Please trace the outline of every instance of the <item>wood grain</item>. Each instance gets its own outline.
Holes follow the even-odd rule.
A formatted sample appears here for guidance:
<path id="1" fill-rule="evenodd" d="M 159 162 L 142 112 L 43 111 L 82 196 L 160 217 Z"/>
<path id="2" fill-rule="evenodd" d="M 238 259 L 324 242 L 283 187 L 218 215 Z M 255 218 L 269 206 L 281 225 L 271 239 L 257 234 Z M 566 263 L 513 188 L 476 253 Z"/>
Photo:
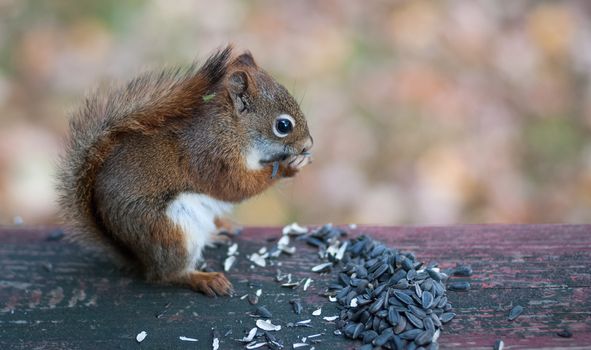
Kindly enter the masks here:
<path id="1" fill-rule="evenodd" d="M 242 345 L 234 340 L 253 327 L 255 318 L 248 316 L 255 308 L 239 297 L 261 288 L 263 292 L 258 305 L 266 305 L 274 314 L 273 321 L 285 327 L 276 335 L 290 348 L 292 343 L 305 336 L 325 332 L 315 349 L 350 349 L 359 345 L 334 334 L 334 325 L 310 314 L 316 307 L 323 306 L 323 316 L 337 314 L 336 306 L 319 295 L 335 276 L 310 273 L 310 267 L 320 262 L 315 250 L 299 242 L 296 256 L 280 256 L 277 262 L 282 265 L 252 268 L 245 256 L 259 249 L 262 245 L 271 246 L 269 239 L 279 238 L 278 228 L 248 228 L 238 238 L 240 255 L 229 276 L 237 291 L 235 298 L 210 298 L 176 287 L 149 284 L 118 269 L 102 256 L 90 253 L 62 240 L 49 241 L 45 238 L 54 228 L 0 228 L 0 349 L 125 349 L 139 347 L 150 349 L 211 349 L 212 327 L 223 335 L 231 329 L 232 334 L 221 338 L 221 349 L 242 349 Z M 468 292 L 447 292 L 458 316 L 444 328 L 440 341 L 440 349 L 492 349 L 495 339 L 504 339 L 506 349 L 591 349 L 591 225 L 478 225 L 445 227 L 359 227 L 352 235 L 365 233 L 400 249 L 413 251 L 421 261 L 437 261 L 444 270 L 459 263 L 473 266 L 474 276 L 465 279 L 473 285 Z M 295 280 L 310 276 L 315 280 L 307 292 L 282 288 L 273 280 L 277 269 L 292 273 Z M 226 247 L 208 250 L 206 256 L 209 265 L 220 270 Z M 298 317 L 291 310 L 289 299 L 300 297 L 305 305 L 304 313 Z M 507 313 L 517 303 L 526 309 L 516 321 L 507 321 Z M 311 317 L 314 328 L 286 327 L 287 323 Z M 135 335 L 144 330 L 149 334 L 142 344 L 136 344 Z M 572 338 L 560 338 L 556 333 L 567 327 L 573 334 Z M 198 338 L 198 344 L 180 341 L 179 336 Z"/>

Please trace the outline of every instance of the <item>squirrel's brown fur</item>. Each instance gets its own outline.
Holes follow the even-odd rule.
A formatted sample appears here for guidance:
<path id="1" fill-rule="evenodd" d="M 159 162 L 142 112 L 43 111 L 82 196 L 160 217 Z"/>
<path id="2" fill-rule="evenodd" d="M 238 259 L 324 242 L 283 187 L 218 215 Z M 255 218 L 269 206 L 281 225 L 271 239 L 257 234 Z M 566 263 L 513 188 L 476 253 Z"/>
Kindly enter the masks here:
<path id="1" fill-rule="evenodd" d="M 171 70 L 139 76 L 122 88 L 96 94 L 88 98 L 79 112 L 70 120 L 71 135 L 59 176 L 59 202 L 65 219 L 73 236 L 93 246 L 99 245 L 114 253 L 125 262 L 138 267 L 149 280 L 181 283 L 208 294 L 227 294 L 232 286 L 223 274 L 199 272 L 189 265 L 193 247 L 187 247 L 187 233 L 166 214 L 167 207 L 181 193 L 200 194 L 219 201 L 236 203 L 262 192 L 277 180 L 273 175 L 273 161 L 279 162 L 279 174 L 287 177 L 295 175 L 299 167 L 292 164 L 311 148 L 311 140 L 305 119 L 295 101 L 287 91 L 256 65 L 249 52 L 234 58 L 230 46 L 210 57 L 200 69 L 195 64 L 184 70 Z M 271 131 L 274 120 L 282 113 L 293 117 L 295 124 L 291 133 L 279 140 Z M 250 150 L 261 157 L 253 168 L 247 161 Z"/>

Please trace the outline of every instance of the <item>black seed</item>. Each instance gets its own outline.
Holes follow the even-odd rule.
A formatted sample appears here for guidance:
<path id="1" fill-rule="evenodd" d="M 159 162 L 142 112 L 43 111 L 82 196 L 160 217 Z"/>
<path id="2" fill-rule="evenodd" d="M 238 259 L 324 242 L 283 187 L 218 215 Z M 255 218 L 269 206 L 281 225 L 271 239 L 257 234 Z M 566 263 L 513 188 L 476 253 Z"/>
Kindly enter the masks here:
<path id="1" fill-rule="evenodd" d="M 272 313 L 265 307 L 267 306 L 260 306 L 256 308 L 256 313 L 260 316 L 264 318 L 272 318 Z"/>
<path id="2" fill-rule="evenodd" d="M 400 333 L 400 338 L 408 340 L 414 340 L 417 336 L 423 332 L 421 329 L 411 329 L 404 332 Z"/>
<path id="3" fill-rule="evenodd" d="M 437 308 L 441 308 L 445 307 L 445 304 L 446 306 L 448 300 L 447 297 L 443 296 L 444 297 L 441 297 L 437 304 Z"/>
<path id="4" fill-rule="evenodd" d="M 386 329 L 377 337 L 373 340 L 373 344 L 376 346 L 381 346 L 387 343 L 393 336 L 393 331 L 389 328 L 387 329 Z"/>
<path id="5" fill-rule="evenodd" d="M 571 338 L 573 334 L 568 329 L 564 329 L 558 332 L 557 331 L 557 335 L 564 338 Z"/>
<path id="6" fill-rule="evenodd" d="M 424 292 L 425 291 L 429 291 L 431 290 L 433 286 L 432 279 L 426 279 L 422 284 L 421 286 Z"/>
<path id="7" fill-rule="evenodd" d="M 302 305 L 300 301 L 296 299 L 292 300 L 289 302 L 292 304 L 292 308 L 295 314 L 300 315 L 303 310 L 303 309 Z"/>
<path id="8" fill-rule="evenodd" d="M 393 286 L 394 285 L 404 278 L 405 278 L 406 274 L 405 270 L 399 269 L 389 278 L 388 283 L 389 286 Z"/>
<path id="9" fill-rule="evenodd" d="M 411 297 L 405 293 L 398 291 L 394 291 L 394 296 L 404 303 L 407 304 L 414 304 L 414 303 Z"/>
<path id="10" fill-rule="evenodd" d="M 383 297 L 381 297 L 374 302 L 369 309 L 369 312 L 373 314 L 374 314 L 382 308 L 384 304 L 385 298 Z"/>
<path id="11" fill-rule="evenodd" d="M 407 272 L 406 279 L 409 281 L 413 281 L 415 278 L 417 273 L 415 269 L 412 269 Z"/>
<path id="12" fill-rule="evenodd" d="M 446 303 L 446 305 L 444 307 L 444 311 L 447 312 L 451 311 L 452 309 L 452 305 L 450 303 Z"/>
<path id="13" fill-rule="evenodd" d="M 394 328 L 394 333 L 399 334 L 405 330 L 407 325 L 407 321 L 405 317 L 403 315 L 399 315 L 398 323 Z"/>
<path id="14" fill-rule="evenodd" d="M 375 314 L 378 317 L 382 318 L 386 318 L 388 315 L 388 310 L 384 309 L 382 309 Z"/>
<path id="15" fill-rule="evenodd" d="M 432 294 L 428 291 L 424 291 L 422 294 L 422 306 L 427 309 L 431 307 L 433 305 L 433 301 L 434 299 Z"/>
<path id="16" fill-rule="evenodd" d="M 406 346 L 405 350 L 417 350 L 417 346 L 416 343 L 412 342 L 410 343 Z"/>
<path id="17" fill-rule="evenodd" d="M 432 320 L 434 325 L 439 328 L 443 325 L 442 324 L 438 316 L 439 315 L 434 314 L 430 314 L 432 315 L 429 315 Z"/>
<path id="18" fill-rule="evenodd" d="M 383 264 L 375 270 L 375 272 L 370 275 L 369 279 L 372 280 L 376 279 L 378 278 L 388 270 L 389 266 L 387 264 Z"/>
<path id="19" fill-rule="evenodd" d="M 439 346 L 437 342 L 432 342 L 427 349 L 428 350 L 438 350 L 439 348 Z"/>
<path id="20" fill-rule="evenodd" d="M 351 282 L 351 278 L 345 273 L 339 273 L 338 278 L 340 283 L 344 286 L 346 286 L 350 284 Z"/>
<path id="21" fill-rule="evenodd" d="M 459 265 L 452 271 L 452 275 L 456 276 L 467 277 L 468 277 L 472 276 L 473 272 L 472 268 L 469 266 L 463 265 Z"/>
<path id="22" fill-rule="evenodd" d="M 445 312 L 447 313 L 443 313 L 439 318 L 441 322 L 442 323 L 446 323 L 452 320 L 456 315 L 455 313 L 451 312 Z"/>
<path id="23" fill-rule="evenodd" d="M 468 282 L 453 282 L 449 284 L 448 287 L 450 290 L 459 291 L 466 291 L 470 289 L 470 283 Z"/>
<path id="24" fill-rule="evenodd" d="M 404 350 L 404 344 L 402 339 L 397 335 L 393 335 L 391 343 L 392 345 L 392 350 Z"/>
<path id="25" fill-rule="evenodd" d="M 405 258 L 403 258 L 401 262 L 401 265 L 404 270 L 408 271 L 412 269 L 413 268 L 413 264 L 412 263 L 409 259 Z"/>
<path id="26" fill-rule="evenodd" d="M 372 344 L 366 344 L 358 348 L 358 350 L 372 350 L 373 348 Z"/>
<path id="27" fill-rule="evenodd" d="M 258 302 L 258 297 L 254 294 L 250 294 L 248 297 L 248 302 L 252 305 L 256 305 Z"/>
<path id="28" fill-rule="evenodd" d="M 423 291 L 422 290 L 420 286 L 421 285 L 417 283 L 414 285 L 415 293 L 417 296 L 417 297 L 421 298 L 422 296 Z"/>
<path id="29" fill-rule="evenodd" d="M 422 309 L 413 305 L 409 305 L 408 308 L 410 312 L 416 316 L 421 319 L 425 318 L 428 315 Z"/>
<path id="30" fill-rule="evenodd" d="M 372 330 L 369 330 L 362 333 L 363 339 L 363 343 L 366 344 L 371 343 L 378 335 L 378 333 Z"/>
<path id="31" fill-rule="evenodd" d="M 380 319 L 378 317 L 374 317 L 376 318 L 373 318 L 372 327 L 373 330 L 378 331 L 379 331 L 380 323 Z"/>
<path id="32" fill-rule="evenodd" d="M 441 280 L 440 274 L 432 269 L 428 269 L 426 270 L 430 277 L 435 281 L 440 282 Z"/>
<path id="33" fill-rule="evenodd" d="M 508 320 L 511 321 L 515 320 L 523 311 L 524 309 L 522 306 L 518 305 L 516 305 L 510 312 L 508 316 Z"/>
<path id="34" fill-rule="evenodd" d="M 424 328 L 433 332 L 433 334 L 436 330 L 435 325 L 432 318 L 431 317 L 427 317 L 423 319 Z"/>
<path id="35" fill-rule="evenodd" d="M 406 279 L 402 279 L 404 280 L 400 280 L 396 285 L 392 286 L 397 289 L 407 289 L 409 288 L 409 284 L 407 280 Z"/>
<path id="36" fill-rule="evenodd" d="M 429 330 L 427 330 L 419 334 L 415 339 L 415 343 L 418 345 L 424 345 L 428 344 L 432 341 L 434 334 L 434 332 Z"/>
<path id="37" fill-rule="evenodd" d="M 372 293 L 372 297 L 376 298 L 377 297 L 382 293 L 387 286 L 386 284 L 382 284 L 376 288 Z"/>
<path id="38" fill-rule="evenodd" d="M 416 327 L 421 329 L 425 326 L 424 325 L 420 318 L 419 318 L 410 312 L 405 312 L 405 315 L 409 322 L 411 323 Z"/>
<path id="39" fill-rule="evenodd" d="M 326 244 L 322 241 L 314 237 L 313 237 L 310 236 L 305 239 L 307 244 L 308 244 L 315 247 L 322 248 L 326 248 Z"/>
<path id="40" fill-rule="evenodd" d="M 390 306 L 388 310 L 388 321 L 392 326 L 396 326 L 398 323 L 399 319 L 399 315 L 397 311 L 395 310 L 393 306 Z"/>

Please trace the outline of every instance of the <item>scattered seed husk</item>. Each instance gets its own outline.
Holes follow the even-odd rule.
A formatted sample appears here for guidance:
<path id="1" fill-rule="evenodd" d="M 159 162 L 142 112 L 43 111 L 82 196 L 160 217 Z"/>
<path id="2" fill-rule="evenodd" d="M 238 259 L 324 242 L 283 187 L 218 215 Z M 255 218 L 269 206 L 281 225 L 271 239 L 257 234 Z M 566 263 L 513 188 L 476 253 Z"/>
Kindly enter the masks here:
<path id="1" fill-rule="evenodd" d="M 304 283 L 303 288 L 304 292 L 305 291 L 309 288 L 310 285 L 313 280 L 309 278 L 307 278 Z"/>
<path id="2" fill-rule="evenodd" d="M 179 336 L 179 338 L 181 341 L 196 342 L 199 340 L 195 338 L 193 338 L 183 336 Z"/>
<path id="3" fill-rule="evenodd" d="M 304 343 L 295 343 L 292 345 L 294 349 L 299 348 L 306 347 L 310 346 L 310 344 Z"/>
<path id="4" fill-rule="evenodd" d="M 231 268 L 235 262 L 236 260 L 236 256 L 232 255 L 228 257 L 227 257 L 224 262 L 224 271 L 228 272 Z"/>
<path id="5" fill-rule="evenodd" d="M 248 295 L 248 302 L 252 305 L 256 305 L 258 303 L 259 299 L 257 295 Z"/>
<path id="6" fill-rule="evenodd" d="M 256 323 L 257 327 L 265 331 L 279 331 L 281 328 L 281 326 L 272 324 L 270 320 L 266 320 L 260 319 L 256 321 Z"/>
<path id="7" fill-rule="evenodd" d="M 308 229 L 305 227 L 301 226 L 297 223 L 293 223 L 289 225 L 288 225 L 283 228 L 282 233 L 284 235 L 302 235 L 308 233 Z"/>
<path id="8" fill-rule="evenodd" d="M 289 301 L 292 305 L 292 308 L 295 314 L 300 315 L 303 310 L 303 308 L 300 300 L 294 299 Z"/>
<path id="9" fill-rule="evenodd" d="M 571 333 L 568 329 L 564 329 L 558 332 L 557 331 L 557 335 L 564 338 L 571 338 L 573 336 L 572 331 Z"/>
<path id="10" fill-rule="evenodd" d="M 146 338 L 147 334 L 147 332 L 146 331 L 142 331 L 136 335 L 136 340 L 139 344 L 140 343 Z"/>
<path id="11" fill-rule="evenodd" d="M 246 336 L 239 340 L 243 342 L 247 342 L 247 343 L 252 341 L 257 333 L 257 329 L 258 328 L 254 327 L 249 332 L 247 336 Z"/>
<path id="12" fill-rule="evenodd" d="M 513 321 L 514 320 L 520 316 L 524 309 L 521 305 L 515 305 L 517 306 L 513 307 L 509 313 L 508 318 L 509 321 Z"/>
<path id="13" fill-rule="evenodd" d="M 236 255 L 238 250 L 238 244 L 236 243 L 234 243 L 228 247 L 227 255 L 229 256 Z"/>
<path id="14" fill-rule="evenodd" d="M 308 319 L 304 320 L 296 322 L 296 324 L 301 324 L 299 325 L 306 324 L 307 324 L 311 322 L 311 319 Z"/>
<path id="15" fill-rule="evenodd" d="M 493 347 L 494 350 L 503 350 L 504 346 L 504 344 L 503 340 L 499 340 L 501 339 L 497 340 L 496 341 Z"/>
<path id="16" fill-rule="evenodd" d="M 262 289 L 257 289 L 255 293 L 256 296 L 259 297 L 262 295 Z"/>
<path id="17" fill-rule="evenodd" d="M 337 316 L 326 316 L 322 318 L 326 321 L 332 322 L 333 321 L 334 321 L 339 318 L 338 314 Z"/>
<path id="18" fill-rule="evenodd" d="M 320 316 L 322 312 L 322 310 L 323 309 L 319 308 L 314 311 L 312 313 L 313 316 Z"/>
<path id="19" fill-rule="evenodd" d="M 260 255 L 256 253 L 253 253 L 249 258 L 249 260 L 253 262 L 255 264 L 261 267 L 266 267 L 266 259 Z"/>
<path id="20" fill-rule="evenodd" d="M 219 348 L 219 338 L 215 337 L 214 339 L 213 337 L 212 345 L 212 349 L 214 350 L 218 350 Z"/>
<path id="21" fill-rule="evenodd" d="M 330 263 L 322 263 L 311 268 L 312 272 L 318 272 L 318 273 L 322 272 L 326 272 L 330 270 L 333 264 L 329 262 Z"/>
<path id="22" fill-rule="evenodd" d="M 250 349 L 255 349 L 268 345 L 268 343 L 266 342 L 254 342 L 246 345 L 246 349 L 252 350 Z"/>

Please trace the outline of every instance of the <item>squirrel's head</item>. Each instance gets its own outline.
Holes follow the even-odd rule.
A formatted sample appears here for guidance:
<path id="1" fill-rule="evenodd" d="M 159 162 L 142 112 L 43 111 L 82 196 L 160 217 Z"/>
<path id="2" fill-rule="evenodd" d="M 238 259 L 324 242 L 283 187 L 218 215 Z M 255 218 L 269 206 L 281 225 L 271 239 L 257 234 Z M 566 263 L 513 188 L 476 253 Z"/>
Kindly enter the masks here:
<path id="1" fill-rule="evenodd" d="M 224 84 L 227 92 L 227 98 L 231 100 L 234 116 L 246 134 L 249 143 L 245 155 L 248 167 L 255 169 L 272 162 L 284 160 L 291 156 L 307 154 L 312 146 L 313 141 L 308 129 L 307 122 L 297 102 L 285 88 L 277 82 L 267 73 L 257 66 L 251 54 L 247 52 L 235 58 L 229 65 Z"/>

